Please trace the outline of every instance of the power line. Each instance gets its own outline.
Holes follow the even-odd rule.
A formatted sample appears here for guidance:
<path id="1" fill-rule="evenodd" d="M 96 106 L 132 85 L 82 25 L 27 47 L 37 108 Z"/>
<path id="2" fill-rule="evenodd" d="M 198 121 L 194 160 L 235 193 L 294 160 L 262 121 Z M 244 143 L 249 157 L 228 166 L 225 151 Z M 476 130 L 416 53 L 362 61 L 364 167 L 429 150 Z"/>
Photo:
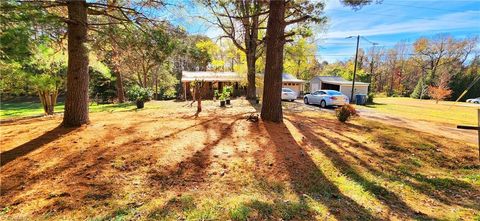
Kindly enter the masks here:
<path id="1" fill-rule="evenodd" d="M 360 36 L 362 39 L 372 44 L 373 46 L 378 45 L 378 43 L 370 41 L 370 40 L 363 36 Z"/>

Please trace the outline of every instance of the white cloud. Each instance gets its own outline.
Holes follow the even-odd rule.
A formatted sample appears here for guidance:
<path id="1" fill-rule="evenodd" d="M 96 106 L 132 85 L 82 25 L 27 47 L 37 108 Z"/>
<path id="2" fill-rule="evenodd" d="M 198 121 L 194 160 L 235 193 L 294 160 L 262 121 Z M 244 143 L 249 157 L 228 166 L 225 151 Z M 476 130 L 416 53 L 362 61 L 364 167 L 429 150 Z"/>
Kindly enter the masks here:
<path id="1" fill-rule="evenodd" d="M 480 31 L 480 25 L 477 17 L 480 15 L 480 11 L 464 11 L 466 12 L 452 13 L 443 15 L 433 19 L 412 19 L 407 21 L 394 23 L 387 23 L 375 25 L 368 28 L 356 29 L 333 28 L 326 34 L 322 36 L 325 38 L 344 38 L 348 36 L 359 34 L 365 36 L 385 35 L 401 33 L 413 33 L 422 32 L 441 31 L 446 32 L 453 30 L 470 29 Z M 337 28 L 340 25 L 336 25 Z"/>

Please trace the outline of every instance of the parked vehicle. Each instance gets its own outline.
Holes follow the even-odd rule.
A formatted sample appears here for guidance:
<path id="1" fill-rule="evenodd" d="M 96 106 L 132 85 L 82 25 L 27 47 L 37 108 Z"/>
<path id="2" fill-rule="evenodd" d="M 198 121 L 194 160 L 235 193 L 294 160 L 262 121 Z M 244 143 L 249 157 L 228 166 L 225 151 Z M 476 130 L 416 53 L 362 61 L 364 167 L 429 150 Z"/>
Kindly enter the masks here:
<path id="1" fill-rule="evenodd" d="M 480 97 L 476 97 L 478 98 L 467 99 L 466 102 L 479 104 L 480 102 Z"/>
<path id="2" fill-rule="evenodd" d="M 289 88 L 282 88 L 282 92 L 281 99 L 284 100 L 294 101 L 297 97 L 298 96 L 296 92 Z"/>
<path id="3" fill-rule="evenodd" d="M 349 98 L 345 95 L 338 91 L 332 90 L 319 90 L 309 94 L 308 94 L 304 96 L 304 100 L 305 104 L 316 104 L 323 108 L 330 106 L 342 106 L 348 104 L 349 104 Z"/>

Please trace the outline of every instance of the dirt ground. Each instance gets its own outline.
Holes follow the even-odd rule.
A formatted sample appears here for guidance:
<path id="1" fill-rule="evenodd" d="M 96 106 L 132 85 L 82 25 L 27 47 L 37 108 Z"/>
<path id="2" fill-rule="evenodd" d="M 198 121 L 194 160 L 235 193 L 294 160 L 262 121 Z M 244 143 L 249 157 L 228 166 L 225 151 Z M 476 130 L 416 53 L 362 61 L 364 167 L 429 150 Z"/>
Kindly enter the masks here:
<path id="1" fill-rule="evenodd" d="M 319 112 L 294 103 L 285 104 L 285 123 L 279 124 L 246 121 L 247 117 L 258 110 L 258 106 L 253 106 L 242 100 L 234 100 L 231 107 L 221 108 L 212 102 L 204 102 L 203 112 L 195 114 L 196 109 L 183 102 L 149 102 L 145 106 L 156 106 L 145 110 L 92 113 L 91 124 L 75 129 L 59 127 L 61 116 L 17 121 L 1 124 L 0 220 L 316 220 L 454 220 L 470 220 L 480 217 L 480 170 L 476 146 L 451 139 L 358 118 L 346 124 L 338 122 L 331 113 Z"/>

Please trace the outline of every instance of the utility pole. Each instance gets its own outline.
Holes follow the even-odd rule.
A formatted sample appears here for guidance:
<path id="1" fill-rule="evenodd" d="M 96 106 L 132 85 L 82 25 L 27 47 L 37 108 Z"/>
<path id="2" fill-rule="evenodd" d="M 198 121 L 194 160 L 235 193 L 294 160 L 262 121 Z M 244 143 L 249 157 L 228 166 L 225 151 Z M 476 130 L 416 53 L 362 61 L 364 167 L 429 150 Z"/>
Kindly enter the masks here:
<path id="1" fill-rule="evenodd" d="M 372 43 L 373 47 L 372 45 L 372 56 L 370 65 L 370 69 L 369 80 L 370 86 L 368 87 L 368 91 L 371 92 L 372 90 L 372 86 L 374 87 L 373 83 L 372 82 L 372 78 L 374 75 L 374 66 L 375 62 L 374 64 L 375 54 L 375 46 L 379 44 L 377 43 Z"/>
<path id="2" fill-rule="evenodd" d="M 354 90 L 356 74 L 357 61 L 358 55 L 359 43 L 360 35 L 357 35 L 357 39 L 356 50 L 355 58 L 354 69 L 352 83 L 352 89 L 351 93 L 350 102 L 353 102 Z"/>
<path id="3" fill-rule="evenodd" d="M 353 102 L 353 98 L 355 89 L 355 82 L 356 78 L 357 64 L 359 44 L 360 35 L 357 35 L 356 51 L 355 56 L 354 70 L 352 84 L 352 89 L 351 93 L 350 102 Z M 365 40 L 373 45 L 373 50 L 374 50 L 375 45 L 378 45 L 378 43 L 373 42 L 369 40 L 364 37 L 361 37 Z M 373 64 L 374 54 L 372 50 L 372 53 L 371 72 L 373 72 Z M 356 36 L 348 36 L 347 39 L 355 37 Z M 372 73 L 370 73 L 370 84 L 371 82 L 371 77 Z"/>

